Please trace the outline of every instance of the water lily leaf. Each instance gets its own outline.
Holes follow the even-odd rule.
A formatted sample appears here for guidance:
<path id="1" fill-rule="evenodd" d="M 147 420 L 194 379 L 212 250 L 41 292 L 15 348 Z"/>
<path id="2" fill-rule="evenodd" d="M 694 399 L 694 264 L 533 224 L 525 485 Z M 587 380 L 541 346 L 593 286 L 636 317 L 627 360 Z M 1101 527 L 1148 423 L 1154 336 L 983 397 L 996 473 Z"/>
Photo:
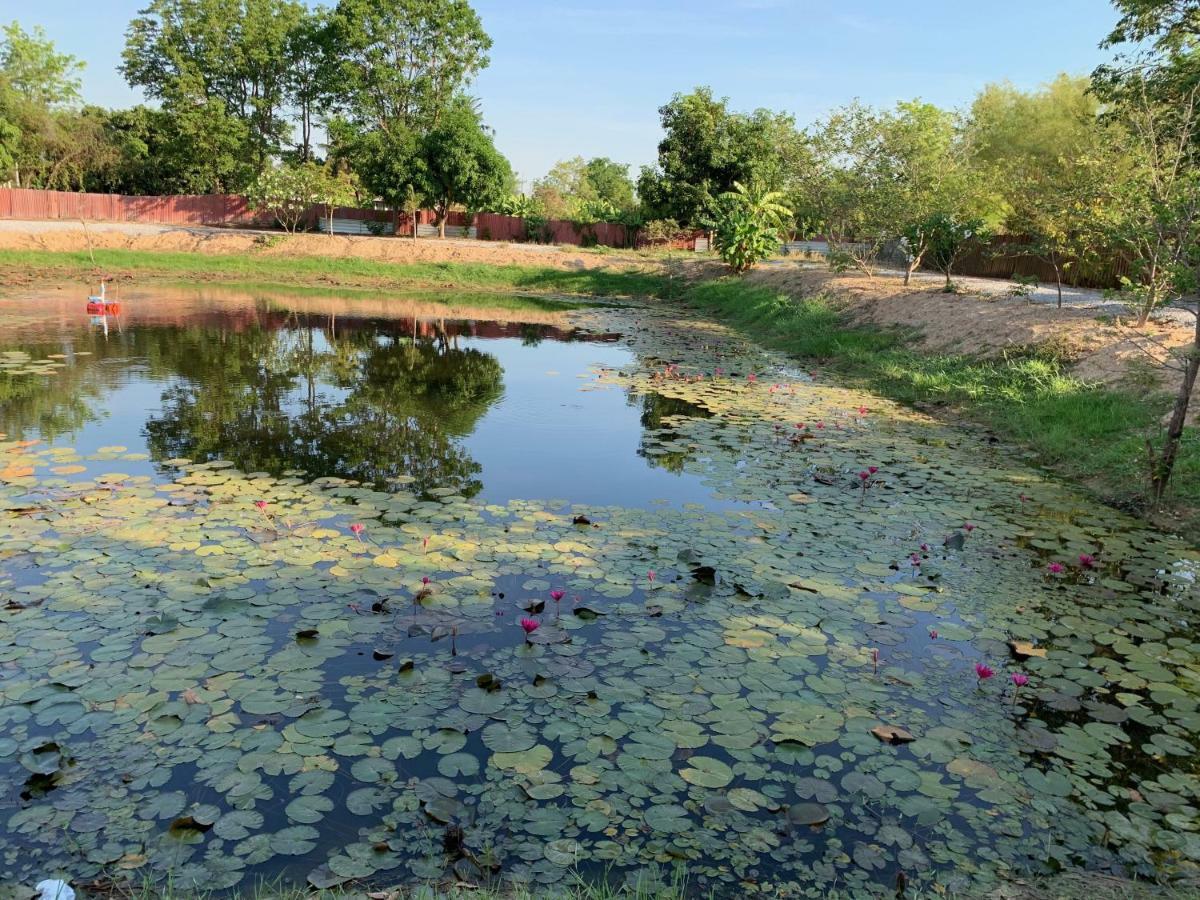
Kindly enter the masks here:
<path id="1" fill-rule="evenodd" d="M 733 773 L 729 766 L 719 760 L 710 757 L 694 756 L 689 759 L 690 766 L 680 770 L 679 774 L 685 781 L 702 787 L 719 788 L 727 785 L 733 780 Z"/>

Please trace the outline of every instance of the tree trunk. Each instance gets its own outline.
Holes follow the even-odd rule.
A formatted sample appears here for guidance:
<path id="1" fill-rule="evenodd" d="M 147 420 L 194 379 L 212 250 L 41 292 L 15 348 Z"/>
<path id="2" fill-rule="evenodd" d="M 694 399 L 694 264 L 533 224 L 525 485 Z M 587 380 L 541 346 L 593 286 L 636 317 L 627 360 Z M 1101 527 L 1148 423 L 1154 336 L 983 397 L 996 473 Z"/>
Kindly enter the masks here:
<path id="1" fill-rule="evenodd" d="M 1057 295 L 1057 308 L 1061 311 L 1063 302 L 1062 293 L 1062 287 L 1061 272 L 1059 266 L 1055 264 L 1056 283 Z"/>
<path id="2" fill-rule="evenodd" d="M 438 222 L 438 226 L 439 238 L 444 239 L 445 235 L 446 221 L 448 217 L 448 208 L 439 213 Z"/>
<path id="3" fill-rule="evenodd" d="M 413 211 L 411 215 L 412 233 L 412 238 L 415 242 L 418 238 L 418 211 Z"/>
<path id="4" fill-rule="evenodd" d="M 1187 414 L 1200 365 L 1200 308 L 1198 308 L 1193 342 L 1185 366 L 1184 375 L 1177 394 L 1163 447 L 1152 473 L 1152 486 L 1155 500 L 1161 502 L 1170 479 L 1177 456 Z"/>
<path id="5" fill-rule="evenodd" d="M 333 236 L 333 206 L 331 203 L 328 207 L 328 215 L 329 235 L 331 239 Z"/>

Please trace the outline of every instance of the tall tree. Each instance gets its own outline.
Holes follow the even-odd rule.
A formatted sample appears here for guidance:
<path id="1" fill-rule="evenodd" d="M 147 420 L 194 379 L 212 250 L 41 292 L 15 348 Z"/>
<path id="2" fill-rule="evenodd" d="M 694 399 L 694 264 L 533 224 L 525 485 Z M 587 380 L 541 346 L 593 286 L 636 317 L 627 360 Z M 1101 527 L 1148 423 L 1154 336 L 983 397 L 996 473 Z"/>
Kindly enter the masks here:
<path id="1" fill-rule="evenodd" d="M 688 94 L 677 94 L 659 110 L 665 138 L 659 143 L 657 165 L 641 169 L 637 187 L 647 218 L 672 218 L 685 225 L 708 227 L 713 223 L 719 195 L 733 191 L 735 183 L 754 184 L 765 190 L 783 190 L 805 152 L 805 142 L 791 117 L 761 109 L 749 114 L 730 112 L 727 99 L 716 99 L 710 88 L 701 87 Z"/>
<path id="2" fill-rule="evenodd" d="M 215 110 L 214 100 L 222 104 L 226 113 L 246 124 L 245 161 L 260 169 L 287 138 L 288 85 L 293 76 L 289 49 L 293 34 L 305 16 L 305 7 L 296 0 L 152 0 L 128 26 L 121 70 L 129 84 L 142 87 L 149 97 L 162 101 L 164 109 L 181 112 L 184 105 L 203 105 Z"/>
<path id="3" fill-rule="evenodd" d="M 465 103 L 456 103 L 442 115 L 439 121 L 422 139 L 423 177 L 419 184 L 421 193 L 431 199 L 438 220 L 440 236 L 444 237 L 447 214 L 455 203 L 471 209 L 481 209 L 504 196 L 512 178 L 512 170 L 507 160 L 495 147 L 491 136 L 484 130 L 474 110 Z"/>
<path id="4" fill-rule="evenodd" d="M 337 105 L 346 116 L 362 130 L 377 128 L 387 131 L 400 127 L 424 130 L 434 125 L 476 73 L 486 66 L 491 42 L 477 14 L 466 0 L 339 0 L 331 19 L 333 41 L 339 55 L 340 96 Z"/>
<path id="5" fill-rule="evenodd" d="M 15 21 L 3 27 L 0 39 L 0 69 L 10 89 L 24 102 L 35 106 L 46 107 L 76 104 L 80 98 L 80 74 L 84 64 L 71 55 L 59 53 L 40 26 L 36 26 L 28 33 Z"/>

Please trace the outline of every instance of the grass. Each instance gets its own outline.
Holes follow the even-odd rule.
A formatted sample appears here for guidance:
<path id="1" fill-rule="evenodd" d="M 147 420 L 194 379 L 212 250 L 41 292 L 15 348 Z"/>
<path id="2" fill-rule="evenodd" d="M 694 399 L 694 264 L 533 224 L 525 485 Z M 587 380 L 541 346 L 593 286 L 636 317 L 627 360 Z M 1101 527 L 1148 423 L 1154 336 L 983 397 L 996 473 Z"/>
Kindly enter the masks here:
<path id="1" fill-rule="evenodd" d="M 1119 391 L 1085 383 L 1067 373 L 1063 360 L 1050 347 L 1027 348 L 996 359 L 916 352 L 906 332 L 849 326 L 827 298 L 818 297 L 796 300 L 778 291 L 727 278 L 695 284 L 683 296 L 688 303 L 731 324 L 766 345 L 803 358 L 820 361 L 878 393 L 919 408 L 946 408 L 991 429 L 1006 442 L 1030 450 L 1034 460 L 1092 488 L 1108 501 L 1137 510 L 1145 503 L 1145 438 L 1158 436 L 1158 419 L 1169 408 L 1166 402 L 1141 390 Z M 1176 523 L 1194 534 L 1200 527 L 1200 435 L 1192 428 L 1186 435 L 1168 499 L 1186 519 Z"/>
<path id="2" fill-rule="evenodd" d="M 390 900 L 550 900 L 682 900 L 686 897 L 705 898 L 708 894 L 689 890 L 685 873 L 682 868 L 677 867 L 669 871 L 641 871 L 633 884 L 617 884 L 607 879 L 591 881 L 573 872 L 562 883 L 551 888 L 524 889 L 520 888 L 495 889 L 468 887 L 458 884 L 422 884 L 370 891 Z M 364 900 L 367 888 L 340 888 L 320 890 L 276 880 L 259 882 L 250 890 L 233 894 L 175 889 L 170 884 L 145 881 L 118 883 L 99 893 L 85 891 L 82 898 L 102 897 L 106 900 L 219 900 L 291 900 Z"/>
<path id="3" fill-rule="evenodd" d="M 479 263 L 394 263 L 353 258 L 304 256 L 267 256 L 257 253 L 206 254 L 115 249 L 99 249 L 92 255 L 85 251 L 0 250 L 0 272 L 64 277 L 89 276 L 98 271 L 131 274 L 139 278 L 179 278 L 279 285 L 315 285 L 385 289 L 443 288 L 517 292 L 522 291 L 600 296 L 645 296 L 662 292 L 665 278 L 651 272 L 609 268 L 563 269 L 546 266 L 494 265 Z"/>

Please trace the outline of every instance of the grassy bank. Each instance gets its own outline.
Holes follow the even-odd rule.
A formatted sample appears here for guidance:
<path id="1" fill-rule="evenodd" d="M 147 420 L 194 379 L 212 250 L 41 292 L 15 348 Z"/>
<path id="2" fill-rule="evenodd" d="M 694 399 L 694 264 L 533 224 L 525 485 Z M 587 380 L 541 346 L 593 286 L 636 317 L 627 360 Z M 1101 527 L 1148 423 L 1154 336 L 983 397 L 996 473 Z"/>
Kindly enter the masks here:
<path id="1" fill-rule="evenodd" d="M 916 352 L 903 332 L 848 326 L 831 302 L 819 297 L 798 301 L 774 290 L 728 278 L 694 285 L 684 297 L 692 305 L 740 329 L 766 345 L 799 357 L 816 360 L 886 396 L 923 409 L 938 405 L 992 429 L 1004 442 L 1029 449 L 1034 460 L 1086 485 L 1107 500 L 1123 507 L 1138 508 L 1145 502 L 1145 437 L 1156 434 L 1157 420 L 1169 408 L 1166 402 L 1138 390 L 1123 392 L 1088 385 L 1071 376 L 1064 361 L 1045 348 L 1031 348 L 996 359 Z M 1194 535 L 1200 528 L 1200 437 L 1193 428 L 1186 436 L 1169 498 L 1179 527 Z"/>
<path id="2" fill-rule="evenodd" d="M 510 291 L 608 296 L 642 296 L 662 292 L 666 279 L 653 272 L 609 268 L 565 269 L 546 266 L 496 265 L 463 262 L 395 263 L 340 257 L 266 255 L 259 253 L 210 254 L 113 249 L 97 249 L 93 256 L 86 251 L 0 250 L 0 273 L 8 282 L 33 276 L 49 278 L 88 278 L 99 272 L 130 276 L 137 280 L 181 279 L 264 284 L 373 288 L 377 290 L 460 289 L 497 292 Z"/>

